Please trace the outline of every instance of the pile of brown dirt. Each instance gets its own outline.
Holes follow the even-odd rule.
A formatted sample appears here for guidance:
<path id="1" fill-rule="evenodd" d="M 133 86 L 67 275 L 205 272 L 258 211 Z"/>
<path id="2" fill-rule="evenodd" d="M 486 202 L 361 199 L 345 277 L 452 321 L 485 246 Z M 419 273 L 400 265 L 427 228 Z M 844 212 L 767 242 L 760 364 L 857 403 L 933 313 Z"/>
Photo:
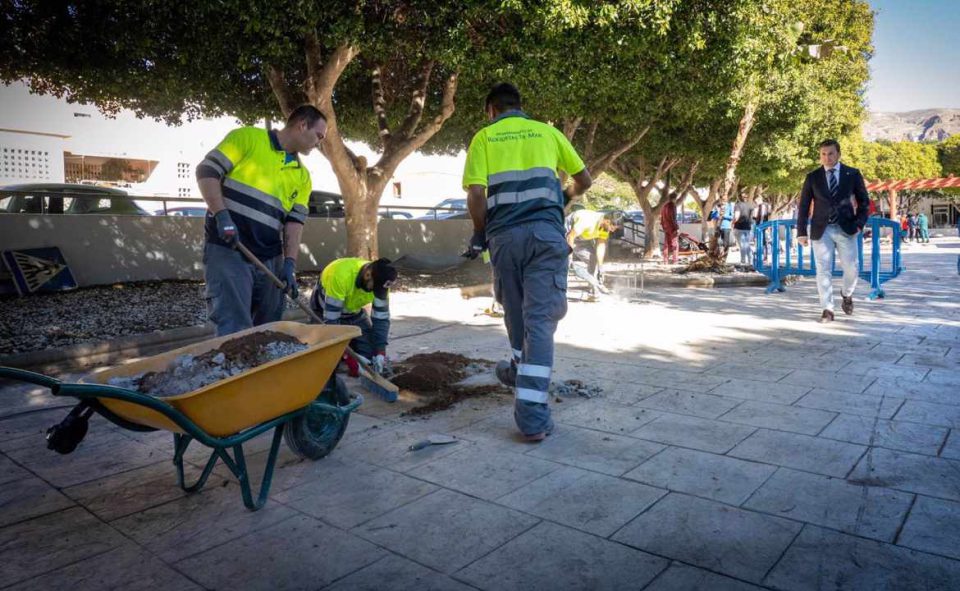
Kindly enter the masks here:
<path id="1" fill-rule="evenodd" d="M 504 386 L 487 384 L 472 386 L 457 383 L 467 378 L 485 372 L 493 372 L 494 363 L 488 360 L 468 358 L 462 355 L 444 352 L 413 355 L 395 365 L 396 376 L 391 381 L 404 391 L 423 402 L 419 405 L 404 413 L 404 415 L 423 415 L 446 409 L 462 400 L 480 396 L 510 394 L 510 390 Z"/>

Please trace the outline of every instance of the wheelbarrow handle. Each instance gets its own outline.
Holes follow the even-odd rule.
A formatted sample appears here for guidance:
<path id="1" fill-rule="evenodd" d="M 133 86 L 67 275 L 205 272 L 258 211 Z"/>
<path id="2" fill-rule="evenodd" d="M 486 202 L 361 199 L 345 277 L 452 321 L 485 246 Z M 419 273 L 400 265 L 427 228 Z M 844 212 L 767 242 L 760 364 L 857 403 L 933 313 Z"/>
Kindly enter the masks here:
<path id="1" fill-rule="evenodd" d="M 31 383 L 48 388 L 56 394 L 58 389 L 61 384 L 60 380 L 41 374 L 21 369 L 9 367 L 4 367 L 0 366 L 0 378 L 5 378 L 23 382 Z"/>

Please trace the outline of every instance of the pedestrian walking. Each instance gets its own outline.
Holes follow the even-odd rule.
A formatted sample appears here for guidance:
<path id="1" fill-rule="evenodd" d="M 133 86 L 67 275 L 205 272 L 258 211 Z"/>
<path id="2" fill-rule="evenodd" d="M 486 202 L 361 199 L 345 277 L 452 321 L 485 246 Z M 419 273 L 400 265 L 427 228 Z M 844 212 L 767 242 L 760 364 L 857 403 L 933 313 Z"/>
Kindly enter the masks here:
<path id="1" fill-rule="evenodd" d="M 864 180 L 859 170 L 840 164 L 840 145 L 836 140 L 830 139 L 819 144 L 820 167 L 807 174 L 801 193 L 797 218 L 798 242 L 805 247 L 812 238 L 814 258 L 816 263 L 817 286 L 822 311 L 820 322 L 827 323 L 834 320 L 834 303 L 832 281 L 832 261 L 835 251 L 839 254 L 839 266 L 842 270 L 843 276 L 841 295 L 843 313 L 850 315 L 854 309 L 853 296 L 859 274 L 857 236 L 867 222 L 869 199 Z"/>
<path id="2" fill-rule="evenodd" d="M 468 149 L 462 184 L 468 195 L 468 207 L 474 228 L 468 251 L 474 258 L 489 246 L 494 272 L 494 287 L 497 299 L 503 306 L 505 324 L 511 348 L 511 360 L 498 363 L 496 373 L 499 381 L 515 389 L 514 418 L 526 442 L 542 441 L 554 428 L 548 403 L 554 353 L 554 332 L 567 310 L 566 294 L 569 247 L 564 236 L 564 206 L 591 186 L 591 177 L 582 160 L 565 136 L 553 126 L 532 119 L 523 112 L 520 91 L 507 82 L 495 86 L 486 97 L 484 111 L 490 123 L 474 135 Z M 572 186 L 562 190 L 560 172 L 572 176 Z"/>
<path id="3" fill-rule="evenodd" d="M 283 279 L 293 296 L 297 296 L 296 265 L 303 226 L 307 218 L 309 198 L 312 190 L 310 175 L 298 156 L 309 154 L 324 138 L 327 128 L 325 116 L 312 105 L 301 105 L 290 114 L 284 128 L 278 131 L 252 127 L 233 129 L 196 168 L 199 189 L 208 207 L 204 228 L 205 240 L 203 256 L 207 310 L 210 321 L 216 325 L 217 337 L 265 323 L 280 320 L 283 310 L 283 292 L 234 247 L 238 241 L 252 252 L 275 275 Z"/>
<path id="4" fill-rule="evenodd" d="M 733 219 L 735 211 L 735 204 L 732 202 L 727 202 L 722 208 L 720 223 L 720 232 L 724 247 L 729 249 L 732 244 L 732 238 L 731 234 Z"/>
<path id="5" fill-rule="evenodd" d="M 747 201 L 745 196 L 741 194 L 736 205 L 734 212 L 733 226 L 734 232 L 739 249 L 740 259 L 740 265 L 752 265 L 752 260 L 751 256 L 752 252 L 751 246 L 754 209 L 753 204 Z"/>
<path id="6" fill-rule="evenodd" d="M 928 219 L 925 213 L 920 212 L 917 217 L 917 226 L 918 240 L 922 243 L 929 243 L 929 236 Z"/>
<path id="7" fill-rule="evenodd" d="M 676 202 L 678 197 L 676 192 L 671 192 L 668 199 L 661 209 L 660 216 L 660 223 L 664 236 L 664 242 L 663 259 L 664 263 L 668 263 L 677 264 L 679 253 L 679 231 L 680 227 L 677 218 L 677 211 Z"/>
<path id="8" fill-rule="evenodd" d="M 908 237 L 911 242 L 915 242 L 917 238 L 917 217 L 915 213 L 911 212 L 908 216 Z"/>

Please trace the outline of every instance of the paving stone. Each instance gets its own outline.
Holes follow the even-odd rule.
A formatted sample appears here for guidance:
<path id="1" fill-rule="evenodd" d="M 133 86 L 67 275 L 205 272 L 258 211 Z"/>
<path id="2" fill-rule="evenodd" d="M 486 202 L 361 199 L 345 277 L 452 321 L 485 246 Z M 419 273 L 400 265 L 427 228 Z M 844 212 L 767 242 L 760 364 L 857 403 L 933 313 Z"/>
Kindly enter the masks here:
<path id="1" fill-rule="evenodd" d="M 813 435 L 818 433 L 835 418 L 836 414 L 827 411 L 760 402 L 748 401 L 722 416 L 722 420 L 754 426 Z"/>
<path id="2" fill-rule="evenodd" d="M 498 500 L 500 504 L 603 537 L 609 536 L 664 495 L 668 491 L 574 468 L 564 468 L 541 478 Z"/>
<path id="3" fill-rule="evenodd" d="M 882 362 L 871 358 L 867 361 L 851 361 L 849 365 L 840 370 L 839 373 L 879 378 L 900 379 L 911 381 L 920 381 L 928 374 L 929 368 L 923 367 L 898 365 L 888 362 Z"/>
<path id="4" fill-rule="evenodd" d="M 783 517 L 815 524 L 882 541 L 892 542 L 912 502 L 913 495 L 884 488 L 858 486 L 839 479 L 780 468 L 742 507 Z"/>
<path id="5" fill-rule="evenodd" d="M 45 434 L 47 429 L 53 425 L 59 423 L 69 412 L 70 408 L 55 408 L 48 410 L 42 410 L 14 417 L 4 418 L 0 411 L 0 451 L 4 451 L 33 444 L 45 447 Z M 115 428 L 98 414 L 90 418 L 89 427 L 92 433 Z M 20 444 L 11 444 L 12 440 L 21 440 Z M 0 396 L 5 395 L 0 390 Z"/>
<path id="6" fill-rule="evenodd" d="M 64 509 L 76 505 L 52 486 L 33 476 L 29 476 L 24 479 L 13 481 L 0 485 L 0 527 Z"/>
<path id="7" fill-rule="evenodd" d="M 926 382 L 914 382 L 902 380 L 891 380 L 880 378 L 868 388 L 865 394 L 877 396 L 883 395 L 891 397 L 953 405 L 960 405 L 960 392 L 955 388 L 946 387 L 940 384 L 934 384 Z"/>
<path id="8" fill-rule="evenodd" d="M 81 508 L 71 508 L 66 510 L 0 528 L 0 572 L 0 587 L 13 584 L 108 551 L 125 542 L 124 537 L 107 525 L 102 523 Z"/>
<path id="9" fill-rule="evenodd" d="M 705 374 L 714 377 L 722 377 L 763 382 L 776 382 L 791 373 L 792 369 L 775 366 L 744 363 L 729 362 L 725 363 L 717 364 L 709 369 Z"/>
<path id="10" fill-rule="evenodd" d="M 680 415 L 665 414 L 631 434 L 631 436 L 652 441 L 718 453 L 725 453 L 756 430 L 752 427 L 737 425 L 725 422 Z"/>
<path id="11" fill-rule="evenodd" d="M 565 590 L 613 590 L 641 588 L 667 567 L 669 561 L 599 538 L 554 524 L 544 522 L 457 573 L 457 577 L 481 589 L 501 591 L 538 589 Z"/>
<path id="12" fill-rule="evenodd" d="M 603 473 L 618 476 L 628 471 L 662 450 L 665 446 L 624 436 L 572 426 L 568 426 L 531 449 L 526 455 Z"/>
<path id="13" fill-rule="evenodd" d="M 787 591 L 806 591 L 811 589 L 915 591 L 946 590 L 960 588 L 960 563 L 896 546 L 807 525 L 764 582 L 770 586 Z"/>
<path id="14" fill-rule="evenodd" d="M 924 367 L 934 369 L 944 369 L 956 371 L 960 371 L 960 364 L 956 359 L 940 355 L 936 355 L 921 353 L 905 353 L 895 364 L 911 367 Z"/>
<path id="15" fill-rule="evenodd" d="M 907 421 L 929 425 L 956 428 L 960 428 L 960 406 L 937 404 L 937 403 L 907 400 L 896 415 L 897 420 Z"/>
<path id="16" fill-rule="evenodd" d="M 628 473 L 624 477 L 671 490 L 706 497 L 733 505 L 740 505 L 775 471 L 775 467 L 704 452 L 678 448 L 669 448 Z"/>
<path id="17" fill-rule="evenodd" d="M 716 502 L 672 492 L 614 535 L 612 539 L 638 548 L 753 582 L 759 582 L 778 559 L 800 529 L 800 524 L 783 519 L 735 508 Z"/>
<path id="18" fill-rule="evenodd" d="M 325 591 L 380 591 L 386 589 L 393 591 L 469 591 L 473 589 L 446 576 L 399 556 L 390 555 L 338 581 L 330 587 L 325 588 Z"/>
<path id="19" fill-rule="evenodd" d="M 866 450 L 865 446 L 791 433 L 765 430 L 759 430 L 729 452 L 728 455 L 831 476 L 844 477 L 857 462 Z"/>
<path id="20" fill-rule="evenodd" d="M 403 472 L 420 466 L 438 458 L 446 456 L 472 444 L 468 441 L 461 441 L 455 444 L 428 447 L 415 452 L 409 450 L 410 446 L 421 441 L 430 439 L 449 440 L 451 436 L 404 426 L 358 441 L 344 442 L 338 449 L 335 458 L 345 462 L 357 460 Z"/>
<path id="21" fill-rule="evenodd" d="M 618 381 L 599 380 L 594 383 L 603 389 L 598 398 L 605 402 L 612 402 L 620 404 L 631 405 L 636 403 L 662 390 L 662 387 L 648 384 Z"/>
<path id="22" fill-rule="evenodd" d="M 638 403 L 639 406 L 678 414 L 695 416 L 703 418 L 716 418 L 742 403 L 742 400 L 726 398 L 709 394 L 702 394 L 681 390 L 668 389 Z"/>
<path id="23" fill-rule="evenodd" d="M 41 446 L 32 446 L 6 452 L 8 456 L 23 465 L 28 466 L 31 471 L 57 487 L 65 487 L 101 478 L 158 462 L 173 457 L 158 449 L 130 439 L 116 431 L 88 435 L 75 451 L 68 455 L 62 455 Z"/>
<path id="24" fill-rule="evenodd" d="M 831 373 L 809 370 L 803 370 L 797 369 L 782 379 L 780 383 L 793 384 L 797 385 L 856 393 L 861 393 L 876 380 L 876 377 L 855 375 L 843 372 Z"/>
<path id="25" fill-rule="evenodd" d="M 537 523 L 537 518 L 448 490 L 441 489 L 351 530 L 355 534 L 417 562 L 448 574 L 456 571 L 514 538 Z"/>
<path id="26" fill-rule="evenodd" d="M 652 375 L 647 383 L 669 389 L 676 389 L 697 392 L 704 392 L 717 387 L 731 380 L 731 377 L 704 373 L 694 373 L 679 371 L 674 367 L 660 370 Z"/>
<path id="27" fill-rule="evenodd" d="M 342 528 L 348 529 L 436 490 L 436 486 L 381 468 L 358 462 L 347 464 L 338 464 L 323 477 L 273 495 L 276 500 L 288 506 Z"/>
<path id="28" fill-rule="evenodd" d="M 917 496 L 916 502 L 912 508 L 897 543 L 902 546 L 931 553 L 950 557 L 956 559 L 960 558 L 960 503 L 921 496 Z"/>
<path id="29" fill-rule="evenodd" d="M 484 499 L 492 500 L 515 490 L 561 467 L 560 465 L 525 455 L 502 452 L 498 454 L 494 449 L 479 445 L 462 448 L 456 452 L 410 471 L 409 475 Z"/>
<path id="30" fill-rule="evenodd" d="M 468 444 L 481 443 L 486 446 L 501 451 L 513 453 L 524 453 L 530 449 L 531 443 L 525 442 L 513 416 L 513 411 L 512 407 L 508 409 L 502 409 L 483 419 L 449 432 L 451 436 L 463 439 Z M 574 405 L 567 406 L 565 402 L 551 405 L 554 422 L 559 422 L 560 412 L 578 406 Z M 559 428 L 554 432 L 559 432 Z"/>
<path id="31" fill-rule="evenodd" d="M 960 387 L 960 371 L 954 370 L 932 369 L 925 379 L 928 383 L 937 384 L 954 387 Z"/>
<path id="32" fill-rule="evenodd" d="M 951 460 L 901 452 L 879 448 L 872 448 L 860 461 L 847 480 L 858 484 L 891 488 L 953 500 L 960 500 L 960 462 Z"/>
<path id="33" fill-rule="evenodd" d="M 940 453 L 940 457 L 957 460 L 960 460 L 960 430 L 951 430 L 946 443 Z M 935 428 L 924 426 L 917 426 L 932 430 Z"/>
<path id="34" fill-rule="evenodd" d="M 0 454 L 0 485 L 25 478 L 31 475 L 28 471 L 24 469 L 2 454 Z"/>
<path id="35" fill-rule="evenodd" d="M 879 397 L 863 394 L 856 394 L 820 389 L 815 389 L 798 400 L 795 405 L 801 407 L 812 408 L 841 413 L 886 419 L 892 418 L 904 401 L 902 398 Z"/>
<path id="36" fill-rule="evenodd" d="M 210 489 L 113 521 L 112 525 L 165 561 L 174 562 L 206 550 L 248 533 L 267 527 L 295 514 L 293 510 L 277 503 L 267 502 L 265 506 L 256 512 L 248 511 L 243 504 L 238 486 L 228 482 L 228 486 Z"/>
<path id="37" fill-rule="evenodd" d="M 102 478 L 63 489 L 65 494 L 105 521 L 109 521 L 144 510 L 188 495 L 177 485 L 175 468 L 170 461 L 164 461 L 140 468 Z M 200 474 L 200 469 L 188 463 L 185 467 L 185 476 L 188 483 L 194 483 Z M 226 480 L 212 473 L 206 486 L 214 487 L 223 485 Z"/>
<path id="38" fill-rule="evenodd" d="M 646 587 L 644 591 L 690 591 L 694 590 L 709 591 L 761 591 L 761 587 L 680 563 L 674 563 L 671 567 L 656 578 L 650 586 Z"/>
<path id="39" fill-rule="evenodd" d="M 564 408 L 555 414 L 554 420 L 566 424 L 618 434 L 630 434 L 662 414 L 645 408 L 608 403 L 588 401 L 589 403 L 570 408 Z"/>
<path id="40" fill-rule="evenodd" d="M 101 591 L 107 589 L 130 591 L 201 591 L 200 587 L 147 552 L 131 545 L 107 552 L 58 569 L 9 588 L 7 591 L 33 591 L 37 589 L 69 589 L 73 591 Z"/>
<path id="41" fill-rule="evenodd" d="M 841 414 L 818 435 L 822 437 L 877 447 L 883 447 L 910 452 L 936 456 L 948 432 L 946 428 L 933 427 L 909 422 L 884 420 L 861 416 Z"/>
<path id="42" fill-rule="evenodd" d="M 299 515 L 244 536 L 177 563 L 177 569 L 187 572 L 207 588 L 257 590 L 271 591 L 277 589 L 316 589 L 380 559 L 386 554 L 383 550 L 366 541 L 307 516 Z"/>
<path id="43" fill-rule="evenodd" d="M 710 390 L 711 394 L 734 398 L 739 398 L 757 401 L 790 405 L 809 391 L 810 387 L 782 383 L 772 384 L 766 382 L 738 379 L 734 379 Z"/>

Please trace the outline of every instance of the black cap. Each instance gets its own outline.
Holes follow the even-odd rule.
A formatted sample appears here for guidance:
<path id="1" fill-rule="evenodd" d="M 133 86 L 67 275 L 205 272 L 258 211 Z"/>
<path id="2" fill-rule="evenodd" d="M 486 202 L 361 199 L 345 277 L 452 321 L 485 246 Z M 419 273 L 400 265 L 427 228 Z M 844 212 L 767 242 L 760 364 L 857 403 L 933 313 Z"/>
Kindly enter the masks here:
<path id="1" fill-rule="evenodd" d="M 381 258 L 371 263 L 371 269 L 374 282 L 374 289 L 378 291 L 389 288 L 392 283 L 397 279 L 398 273 L 395 267 L 393 267 L 390 260 L 386 258 Z"/>

